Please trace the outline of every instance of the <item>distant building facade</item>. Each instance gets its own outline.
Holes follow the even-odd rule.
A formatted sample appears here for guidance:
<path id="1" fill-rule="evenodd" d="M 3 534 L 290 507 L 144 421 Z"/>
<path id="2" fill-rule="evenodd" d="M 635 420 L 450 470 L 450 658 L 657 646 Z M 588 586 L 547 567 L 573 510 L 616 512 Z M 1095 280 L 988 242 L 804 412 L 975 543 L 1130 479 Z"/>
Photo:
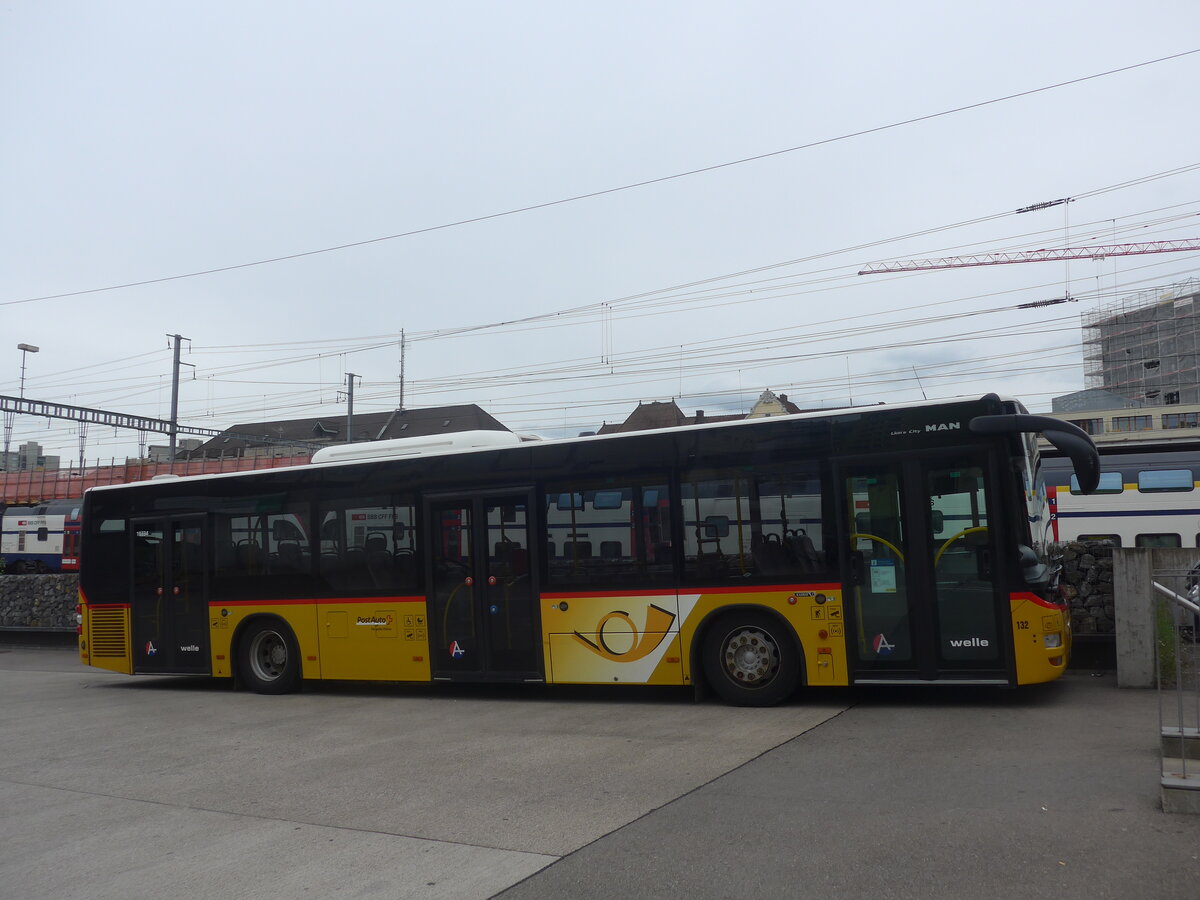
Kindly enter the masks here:
<path id="1" fill-rule="evenodd" d="M 60 468 L 60 457 L 56 455 L 46 455 L 42 446 L 36 442 L 31 441 L 20 445 L 17 451 L 0 452 L 0 469 L 7 472 L 49 470 L 56 470 Z"/>
<path id="2" fill-rule="evenodd" d="M 1191 279 L 1164 289 L 1149 290 L 1128 296 L 1083 317 L 1083 334 L 1086 389 L 1099 389 L 1127 400 L 1127 406 L 1200 405 L 1200 279 Z"/>
<path id="3" fill-rule="evenodd" d="M 1200 333 L 1200 279 L 1193 279 L 1164 288 L 1132 294 L 1083 317 L 1085 389 L 1052 399 L 1052 415 L 1079 426 L 1101 444 L 1140 443 L 1200 439 Z"/>
<path id="4" fill-rule="evenodd" d="M 1091 435 L 1098 444 L 1131 443 L 1159 443 L 1173 440 L 1200 441 L 1200 404 L 1181 405 L 1151 406 L 1066 411 L 1054 410 L 1053 415 L 1078 426 Z"/>
<path id="5" fill-rule="evenodd" d="M 818 411 L 814 409 L 802 409 L 788 399 L 786 394 L 777 395 L 768 389 L 761 394 L 749 413 L 739 413 L 710 416 L 703 410 L 697 410 L 694 416 L 686 416 L 674 401 L 639 402 L 637 406 L 623 422 L 611 424 L 605 423 L 597 430 L 596 434 L 622 433 L 757 418 Z"/>
<path id="6" fill-rule="evenodd" d="M 146 449 L 146 459 L 155 462 L 167 462 L 171 461 L 170 445 L 149 445 Z M 183 458 L 200 447 L 204 442 L 199 439 L 181 439 L 176 440 L 176 457 Z"/>
<path id="7" fill-rule="evenodd" d="M 769 388 L 763 392 L 745 418 L 751 419 L 801 413 L 803 411 L 795 404 L 789 401 L 786 394 L 775 395 Z"/>

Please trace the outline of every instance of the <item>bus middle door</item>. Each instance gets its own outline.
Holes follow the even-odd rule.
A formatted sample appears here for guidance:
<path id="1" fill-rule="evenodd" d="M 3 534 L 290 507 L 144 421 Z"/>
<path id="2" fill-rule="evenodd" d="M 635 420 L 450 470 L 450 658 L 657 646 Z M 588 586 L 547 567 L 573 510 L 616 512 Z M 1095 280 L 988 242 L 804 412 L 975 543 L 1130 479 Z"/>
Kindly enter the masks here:
<path id="1" fill-rule="evenodd" d="M 502 680 L 541 680 L 540 627 L 537 614 L 536 558 L 532 544 L 533 524 L 529 491 L 493 495 L 435 499 L 430 506 L 430 594 L 428 603 L 433 677 Z"/>

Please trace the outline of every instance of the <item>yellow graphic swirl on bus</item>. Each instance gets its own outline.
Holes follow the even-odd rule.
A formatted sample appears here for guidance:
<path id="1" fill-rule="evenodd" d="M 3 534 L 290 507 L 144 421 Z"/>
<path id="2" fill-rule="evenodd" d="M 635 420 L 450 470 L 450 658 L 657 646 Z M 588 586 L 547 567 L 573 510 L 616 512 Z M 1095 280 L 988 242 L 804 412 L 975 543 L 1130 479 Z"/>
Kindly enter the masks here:
<path id="1" fill-rule="evenodd" d="M 624 611 L 611 611 L 602 618 L 596 628 L 597 641 L 593 642 L 578 631 L 573 632 L 573 637 L 588 649 L 607 660 L 618 662 L 631 662 L 645 658 L 661 644 L 675 619 L 675 614 L 652 604 L 648 607 L 645 630 L 640 635 L 629 613 Z M 627 649 L 614 649 L 608 642 L 618 634 L 622 637 L 622 643 L 632 638 L 632 642 Z M 624 623 L 628 628 L 606 634 L 606 626 L 613 621 Z"/>

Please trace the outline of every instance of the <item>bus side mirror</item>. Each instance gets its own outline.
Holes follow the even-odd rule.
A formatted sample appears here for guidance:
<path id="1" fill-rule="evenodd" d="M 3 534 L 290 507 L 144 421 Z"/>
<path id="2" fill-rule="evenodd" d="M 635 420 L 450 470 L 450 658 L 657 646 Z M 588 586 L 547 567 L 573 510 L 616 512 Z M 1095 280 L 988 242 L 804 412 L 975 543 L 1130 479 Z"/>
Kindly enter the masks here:
<path id="1" fill-rule="evenodd" d="M 1043 563 L 1033 549 L 1025 545 L 1018 545 L 1018 561 L 1026 584 L 1037 588 L 1048 588 L 1051 582 L 1052 570 L 1049 566 Z"/>
<path id="2" fill-rule="evenodd" d="M 980 415 L 969 422 L 968 427 L 972 433 L 989 435 L 1000 434 L 1040 433 L 1052 444 L 1070 458 L 1082 493 L 1090 494 L 1097 488 L 1100 477 L 1100 464 L 1098 451 L 1092 438 L 1079 427 L 1068 422 L 1045 416 L 1023 414 Z"/>

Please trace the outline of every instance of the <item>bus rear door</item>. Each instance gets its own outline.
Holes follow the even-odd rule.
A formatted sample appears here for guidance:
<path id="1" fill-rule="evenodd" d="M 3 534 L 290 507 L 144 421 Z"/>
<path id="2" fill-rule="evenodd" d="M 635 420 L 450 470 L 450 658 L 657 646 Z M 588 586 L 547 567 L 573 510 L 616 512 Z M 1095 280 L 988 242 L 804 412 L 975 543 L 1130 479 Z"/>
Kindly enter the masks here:
<path id="1" fill-rule="evenodd" d="M 131 609 L 135 673 L 157 673 L 205 674 L 210 671 L 207 595 L 204 572 L 204 516 L 180 516 L 133 518 L 131 550 Z"/>

